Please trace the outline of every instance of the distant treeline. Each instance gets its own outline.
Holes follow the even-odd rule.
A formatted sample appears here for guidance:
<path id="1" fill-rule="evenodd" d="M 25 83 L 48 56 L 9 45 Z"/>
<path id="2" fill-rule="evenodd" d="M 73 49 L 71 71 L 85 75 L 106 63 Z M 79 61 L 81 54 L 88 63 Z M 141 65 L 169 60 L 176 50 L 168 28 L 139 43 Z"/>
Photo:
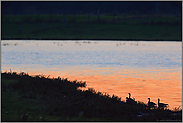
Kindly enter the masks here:
<path id="1" fill-rule="evenodd" d="M 46 1 L 42 2 L 34 2 L 36 1 L 28 2 L 17 1 L 15 2 L 11 1 L 11 2 L 6 1 L 2 1 L 1 4 L 2 15 L 17 15 L 44 14 L 93 14 L 97 15 L 102 14 L 150 14 L 166 14 L 181 15 L 182 9 L 182 1 L 174 1 L 176 2 L 171 1 L 167 2 L 163 1 L 148 1 L 150 2 L 144 1 L 133 2 L 131 1 L 119 1 L 113 2 L 107 1 L 103 2 L 89 1 L 91 2 L 86 1 L 82 1 L 78 2 L 74 1 L 70 2 L 58 1 L 50 2 Z"/>

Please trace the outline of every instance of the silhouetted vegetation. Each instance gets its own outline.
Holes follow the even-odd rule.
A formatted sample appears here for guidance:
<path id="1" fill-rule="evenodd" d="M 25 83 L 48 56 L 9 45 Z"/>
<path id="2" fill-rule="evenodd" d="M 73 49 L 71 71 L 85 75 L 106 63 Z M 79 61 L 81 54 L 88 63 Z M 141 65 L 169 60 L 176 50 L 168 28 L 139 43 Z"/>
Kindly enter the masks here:
<path id="1" fill-rule="evenodd" d="M 169 2 L 161 1 L 156 1 L 146 2 L 140 1 L 136 2 L 126 1 L 118 1 L 114 2 L 108 1 L 102 2 L 90 1 L 92 2 L 82 1 L 78 2 L 74 1 L 70 2 L 65 1 L 43 2 L 27 2 L 13 1 L 9 2 L 5 1 L 2 1 L 2 39 L 19 40 L 24 39 L 53 40 L 61 40 L 65 39 L 70 40 L 80 39 L 87 40 L 99 39 L 104 40 L 143 40 L 160 41 L 164 40 L 169 41 L 181 41 L 181 26 L 182 22 L 181 18 L 182 2 L 180 1 L 173 1 Z"/>
<path id="2" fill-rule="evenodd" d="M 137 20 L 137 15 L 121 15 L 117 16 L 105 15 L 101 15 L 99 22 L 96 15 L 91 15 L 89 19 L 87 15 L 52 15 L 51 20 L 49 15 L 10 15 L 12 16 L 2 16 L 2 39 L 20 40 L 23 39 L 54 40 L 70 39 L 77 40 L 81 39 L 91 40 L 95 39 L 122 40 L 148 40 L 155 41 L 159 40 L 159 41 L 163 40 L 168 41 L 182 41 L 181 34 L 181 17 L 162 15 L 139 15 Z"/>
<path id="3" fill-rule="evenodd" d="M 127 103 L 117 96 L 99 92 L 90 87 L 88 90 L 81 90 L 77 87 L 86 87 L 86 82 L 79 81 L 68 81 L 67 78 L 63 79 L 61 77 L 55 78 L 50 78 L 43 75 L 29 76 L 28 73 L 18 73 L 9 71 L 9 72 L 1 73 L 2 89 L 2 107 L 1 111 L 2 121 L 182 121 L 182 109 L 177 108 L 173 111 L 166 109 L 159 109 L 155 108 L 150 110 L 145 103 L 137 101 L 133 104 Z"/>

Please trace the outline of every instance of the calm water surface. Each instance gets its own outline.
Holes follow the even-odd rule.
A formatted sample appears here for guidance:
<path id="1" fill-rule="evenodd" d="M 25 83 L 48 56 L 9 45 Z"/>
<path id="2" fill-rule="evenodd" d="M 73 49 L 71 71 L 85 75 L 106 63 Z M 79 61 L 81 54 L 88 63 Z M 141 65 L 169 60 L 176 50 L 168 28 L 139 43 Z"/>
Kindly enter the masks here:
<path id="1" fill-rule="evenodd" d="M 110 95 L 115 94 L 125 100 L 129 93 L 138 101 L 148 102 L 149 96 L 153 102 L 157 103 L 157 99 L 160 98 L 162 103 L 168 103 L 170 109 L 180 106 L 182 107 L 182 42 L 136 42 L 114 41 L 49 41 L 5 41 L 1 41 L 1 68 L 2 72 L 11 70 L 17 72 L 27 72 L 32 75 L 39 74 L 43 74 L 47 76 L 56 77 L 67 78 L 70 80 L 81 80 L 87 82 L 87 88 L 93 88 L 98 91 L 110 93 Z"/>

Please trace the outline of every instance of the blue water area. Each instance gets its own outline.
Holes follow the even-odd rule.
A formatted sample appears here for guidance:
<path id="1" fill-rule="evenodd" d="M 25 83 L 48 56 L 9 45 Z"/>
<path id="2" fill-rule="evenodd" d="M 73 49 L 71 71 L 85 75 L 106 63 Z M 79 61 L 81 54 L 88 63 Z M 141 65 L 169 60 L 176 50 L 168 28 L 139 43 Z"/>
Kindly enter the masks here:
<path id="1" fill-rule="evenodd" d="M 74 79 L 87 81 L 87 86 L 97 89 L 102 92 L 105 91 L 109 91 L 113 94 L 117 94 L 119 97 L 123 97 L 130 92 L 132 92 L 138 96 L 139 101 L 147 101 L 147 97 L 151 96 L 155 98 L 162 96 L 161 98 L 166 99 L 167 103 L 172 103 L 169 105 L 180 106 L 177 102 L 181 100 L 181 96 L 182 62 L 182 42 L 142 42 L 130 41 L 132 42 L 124 41 L 79 41 L 5 41 L 1 41 L 1 71 L 8 71 L 23 72 L 35 74 L 45 74 L 57 77 L 59 76 Z M 179 99 L 172 99 L 176 97 Z"/>
<path id="2" fill-rule="evenodd" d="M 2 51 L 1 54 L 1 59 L 2 69 L 7 69 L 10 64 L 12 68 L 13 67 L 24 69 L 36 67 L 40 67 L 44 66 L 47 68 L 53 69 L 53 67 L 60 68 L 64 68 L 67 66 L 71 67 L 80 66 L 90 66 L 93 68 L 103 68 L 107 67 L 114 68 L 120 68 L 124 67 L 133 68 L 144 68 L 148 69 L 149 68 L 160 69 L 165 68 L 169 69 L 180 68 L 182 67 L 182 46 L 181 42 L 139 42 L 136 46 L 137 42 L 107 41 L 2 41 L 1 44 Z"/>

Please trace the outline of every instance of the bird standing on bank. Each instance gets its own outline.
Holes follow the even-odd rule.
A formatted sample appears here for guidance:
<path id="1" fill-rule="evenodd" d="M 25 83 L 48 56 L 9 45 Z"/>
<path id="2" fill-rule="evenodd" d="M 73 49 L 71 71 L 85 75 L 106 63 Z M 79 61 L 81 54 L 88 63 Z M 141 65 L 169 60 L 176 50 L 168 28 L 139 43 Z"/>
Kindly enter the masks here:
<path id="1" fill-rule="evenodd" d="M 126 97 L 126 103 L 131 104 L 137 103 L 134 98 L 133 100 L 130 96 L 132 95 L 129 93 L 128 92 L 129 96 L 130 97 Z"/>
<path id="2" fill-rule="evenodd" d="M 163 108 L 164 110 L 165 106 L 166 108 L 168 104 L 160 103 L 160 99 L 158 97 L 158 108 Z"/>
<path id="3" fill-rule="evenodd" d="M 150 98 L 148 98 L 149 102 L 148 100 L 148 104 L 149 110 L 152 106 L 154 108 L 156 104 L 154 102 L 150 102 Z"/>

